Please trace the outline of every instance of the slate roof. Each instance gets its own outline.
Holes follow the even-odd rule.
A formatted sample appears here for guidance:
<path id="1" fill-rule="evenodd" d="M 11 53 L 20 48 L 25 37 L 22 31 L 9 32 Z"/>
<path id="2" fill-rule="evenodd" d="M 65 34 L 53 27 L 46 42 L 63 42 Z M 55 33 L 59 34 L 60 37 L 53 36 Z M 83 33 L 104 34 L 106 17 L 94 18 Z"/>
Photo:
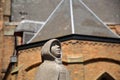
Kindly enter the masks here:
<path id="1" fill-rule="evenodd" d="M 63 36 L 75 34 L 86 35 L 101 37 L 116 38 L 120 38 L 120 37 L 109 29 L 96 14 L 94 14 L 92 10 L 85 5 L 82 1 L 83 0 L 61 0 L 61 1 L 55 9 L 51 14 L 46 21 L 44 25 L 42 25 L 40 29 L 38 31 L 27 43 L 39 42 L 40 41 L 49 39 L 54 38 L 62 37 Z"/>
<path id="2" fill-rule="evenodd" d="M 23 44 L 27 43 L 38 31 L 44 23 L 44 22 L 35 21 L 29 20 L 25 20 L 21 21 L 17 27 L 16 26 L 15 32 L 22 32 L 23 34 Z"/>
<path id="3" fill-rule="evenodd" d="M 36 33 L 44 23 L 44 22 L 35 21 L 29 20 L 24 20 L 22 21 L 21 21 L 17 27 L 16 26 L 15 32 L 29 32 Z"/>
<path id="4" fill-rule="evenodd" d="M 12 6 L 11 15 L 11 20 L 14 21 L 21 21 L 21 17 L 24 16 L 25 18 L 25 19 L 37 21 L 45 21 L 55 8 L 57 5 L 61 0 L 12 0 L 12 1 L 11 5 L 12 4 L 11 8 Z"/>
<path id="5" fill-rule="evenodd" d="M 17 21 L 21 21 L 22 17 L 23 18 L 30 20 L 41 21 L 45 21 L 55 8 L 57 5 L 61 0 L 12 0 L 11 13 L 11 20 L 16 22 Z M 96 13 L 98 17 L 103 20 L 104 23 L 109 24 L 120 24 L 120 0 L 82 0 L 94 13 L 95 11 L 95 15 Z"/>
<path id="6" fill-rule="evenodd" d="M 92 11 L 96 13 L 94 14 L 97 14 L 98 17 L 103 20 L 104 23 L 109 24 L 120 24 L 120 0 L 83 0 L 84 3 L 92 10 L 94 10 Z"/>

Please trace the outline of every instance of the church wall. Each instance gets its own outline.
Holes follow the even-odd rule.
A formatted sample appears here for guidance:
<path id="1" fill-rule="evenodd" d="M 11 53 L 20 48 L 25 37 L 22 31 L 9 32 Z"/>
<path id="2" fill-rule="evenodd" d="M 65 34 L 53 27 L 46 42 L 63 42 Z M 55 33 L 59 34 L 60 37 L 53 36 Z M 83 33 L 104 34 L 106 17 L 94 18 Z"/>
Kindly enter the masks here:
<path id="1" fill-rule="evenodd" d="M 17 80 L 34 80 L 35 74 L 37 69 L 36 69 L 41 62 L 41 58 L 40 54 L 41 52 L 40 53 L 41 48 L 39 46 L 38 48 L 34 48 L 20 51 L 18 54 L 19 55 L 18 58 L 18 66 L 16 67 L 19 67 L 18 75 Z"/>
<path id="2" fill-rule="evenodd" d="M 119 73 L 120 75 L 119 71 L 120 69 L 119 65 L 120 67 L 120 44 L 111 43 L 101 42 L 85 41 L 80 41 L 72 40 L 74 41 L 69 41 L 65 42 L 67 46 L 66 46 L 64 50 L 63 48 L 63 53 L 65 53 L 66 57 L 68 57 L 69 58 L 68 61 L 69 60 L 71 56 L 71 62 L 73 63 L 68 64 L 68 69 L 70 65 L 70 69 L 72 74 L 73 80 L 81 80 L 79 79 L 84 80 L 96 80 L 102 73 L 106 72 L 110 74 L 111 74 L 112 77 L 116 79 L 114 80 L 119 80 L 120 78 Z M 78 78 L 76 79 L 77 75 L 78 75 Z M 79 66 L 81 66 L 81 70 L 80 68 Z M 82 77 L 80 78 L 79 78 L 80 76 Z M 67 62 L 67 60 L 65 61 Z M 83 63 L 83 67 L 82 65 Z M 84 75 L 82 76 L 80 75 Z M 64 46 L 63 47 L 64 49 Z M 72 66 L 74 67 L 71 67 Z"/>
<path id="3" fill-rule="evenodd" d="M 120 72 L 119 74 L 120 66 L 119 68 L 120 64 L 120 44 L 112 43 L 101 42 L 87 41 L 73 40 L 69 40 L 61 43 L 62 44 L 63 56 L 62 60 L 64 65 L 66 66 L 69 71 L 71 75 L 72 80 L 95 80 L 98 78 L 105 72 L 109 73 L 114 79 L 119 80 L 120 78 Z M 17 73 L 13 75 L 17 75 L 17 80 L 34 80 L 37 70 L 37 69 L 41 62 L 41 57 L 40 55 L 41 47 L 36 47 L 38 48 L 33 48 L 19 51 L 18 56 L 18 65 L 15 67 L 18 67 L 18 73 Z"/>
<path id="4" fill-rule="evenodd" d="M 63 59 L 64 65 L 66 65 L 71 74 L 72 79 L 77 80 L 87 80 L 89 79 L 94 80 L 100 76 L 103 72 L 107 72 L 111 75 L 117 80 L 119 80 L 120 76 L 119 66 L 120 66 L 117 61 L 119 60 L 120 62 L 120 44 L 108 43 L 97 42 L 81 41 L 82 42 L 76 41 L 67 41 L 62 43 L 63 53 Z M 10 0 L 0 0 L 0 80 L 2 80 L 2 78 L 6 71 L 10 62 L 10 57 L 13 53 L 14 49 L 14 36 L 6 32 L 10 32 L 14 30 L 15 26 L 4 26 L 6 25 L 2 23 L 9 22 L 10 18 Z M 17 73 L 9 74 L 9 76 L 7 80 L 20 80 L 24 79 L 33 80 L 36 72 L 37 68 L 41 61 L 40 52 L 41 48 L 31 48 L 33 49 L 22 50 L 24 51 L 19 51 L 19 55 L 18 62 L 17 66 L 15 63 L 14 67 L 16 68 L 17 67 L 19 68 Z M 111 30 L 115 32 L 120 35 L 120 24 L 111 24 L 107 25 L 111 28 Z M 94 62 L 94 60 L 97 60 L 97 62 Z M 4 12 L 3 9 L 3 5 L 4 7 Z M 24 67 L 21 68 L 21 65 L 22 66 Z M 11 69 L 14 70 L 14 69 L 15 68 Z M 5 3 L 4 5 L 2 4 Z M 76 63 L 77 62 L 78 60 L 78 63 Z M 72 63 L 70 63 L 71 61 Z M 76 62 L 74 63 L 72 62 Z M 101 60 L 102 59 L 104 60 Z M 83 63 L 84 62 L 86 63 Z M 19 67 L 20 66 L 20 69 Z"/>
<path id="5" fill-rule="evenodd" d="M 9 26 L 4 24 L 7 22 L 9 22 L 10 18 L 10 14 L 11 16 L 10 11 L 11 11 L 10 8 L 10 0 L 0 0 L 0 80 L 2 79 L 6 72 L 9 64 L 10 62 L 10 57 L 12 56 L 14 49 L 14 35 L 13 37 L 15 26 Z"/>
<path id="6" fill-rule="evenodd" d="M 108 25 L 112 31 L 118 34 L 119 36 L 120 34 L 120 24 L 115 24 L 117 25 L 113 24 L 115 25 L 112 24 L 110 25 Z"/>
<path id="7" fill-rule="evenodd" d="M 112 76 L 115 80 L 119 80 L 120 79 L 120 75 L 119 71 L 120 69 L 120 65 L 117 64 L 112 62 L 100 61 L 101 62 L 96 62 L 85 65 L 85 69 L 84 67 L 85 71 L 85 75 L 86 73 L 85 78 L 84 80 L 97 80 L 103 73 L 107 73 Z"/>
<path id="8" fill-rule="evenodd" d="M 1 65 L 2 65 L 2 61 L 3 49 L 3 43 L 2 45 L 3 41 L 3 11 L 2 4 L 3 6 L 2 1 L 0 1 L 0 64 Z M 2 70 L 2 68 L 0 65 L 0 75 L 0 80 L 2 80 L 2 72 L 1 74 Z"/>

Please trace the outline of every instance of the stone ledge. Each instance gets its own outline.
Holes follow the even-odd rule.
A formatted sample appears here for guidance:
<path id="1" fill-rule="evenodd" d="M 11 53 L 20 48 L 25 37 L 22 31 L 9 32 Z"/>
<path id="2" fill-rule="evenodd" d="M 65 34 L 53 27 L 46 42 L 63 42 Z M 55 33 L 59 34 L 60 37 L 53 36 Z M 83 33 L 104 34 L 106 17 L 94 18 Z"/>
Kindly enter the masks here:
<path id="1" fill-rule="evenodd" d="M 64 42 L 63 41 L 62 45 L 73 45 L 77 44 L 84 45 L 97 46 L 101 46 L 114 47 L 120 47 L 120 44 L 110 43 L 100 42 L 88 41 L 83 41 L 75 40 L 72 40 Z"/>
<path id="2" fill-rule="evenodd" d="M 9 29 L 4 29 L 4 35 L 7 36 L 13 36 L 14 34 L 14 32 L 15 28 L 7 28 Z"/>

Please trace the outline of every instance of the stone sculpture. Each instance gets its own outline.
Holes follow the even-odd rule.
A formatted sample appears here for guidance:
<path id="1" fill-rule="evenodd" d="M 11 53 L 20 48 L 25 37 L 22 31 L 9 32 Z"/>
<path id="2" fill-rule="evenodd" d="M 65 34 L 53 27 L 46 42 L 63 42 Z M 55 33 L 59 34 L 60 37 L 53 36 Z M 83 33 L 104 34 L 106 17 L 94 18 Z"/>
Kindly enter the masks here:
<path id="1" fill-rule="evenodd" d="M 42 58 L 43 62 L 39 67 L 38 71 L 36 75 L 35 80 L 70 80 L 69 72 L 68 71 L 64 66 L 62 63 L 61 58 L 62 57 L 61 46 L 59 40 L 55 39 L 52 39 L 50 40 L 44 44 L 44 46 L 42 48 L 42 53 L 41 51 L 42 55 Z"/>

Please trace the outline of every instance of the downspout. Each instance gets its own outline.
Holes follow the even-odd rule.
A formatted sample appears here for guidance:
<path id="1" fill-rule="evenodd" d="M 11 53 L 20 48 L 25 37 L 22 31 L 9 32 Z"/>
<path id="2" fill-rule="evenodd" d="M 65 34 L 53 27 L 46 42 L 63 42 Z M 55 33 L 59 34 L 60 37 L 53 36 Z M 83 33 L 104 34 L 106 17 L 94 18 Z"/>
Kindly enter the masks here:
<path id="1" fill-rule="evenodd" d="M 17 61 L 17 54 L 18 52 L 16 48 L 17 44 L 17 38 L 15 34 L 14 35 L 14 52 L 10 59 L 10 63 L 16 63 Z"/>
<path id="2" fill-rule="evenodd" d="M 17 63 L 17 52 L 19 51 L 16 50 L 17 42 L 17 38 L 15 34 L 14 35 L 14 44 L 15 42 L 14 46 L 14 50 L 13 54 L 10 58 L 10 62 L 7 69 L 5 74 L 2 80 L 7 80 L 7 79 L 9 75 L 10 73 L 11 75 L 11 71 L 14 66 L 15 63 Z"/>

